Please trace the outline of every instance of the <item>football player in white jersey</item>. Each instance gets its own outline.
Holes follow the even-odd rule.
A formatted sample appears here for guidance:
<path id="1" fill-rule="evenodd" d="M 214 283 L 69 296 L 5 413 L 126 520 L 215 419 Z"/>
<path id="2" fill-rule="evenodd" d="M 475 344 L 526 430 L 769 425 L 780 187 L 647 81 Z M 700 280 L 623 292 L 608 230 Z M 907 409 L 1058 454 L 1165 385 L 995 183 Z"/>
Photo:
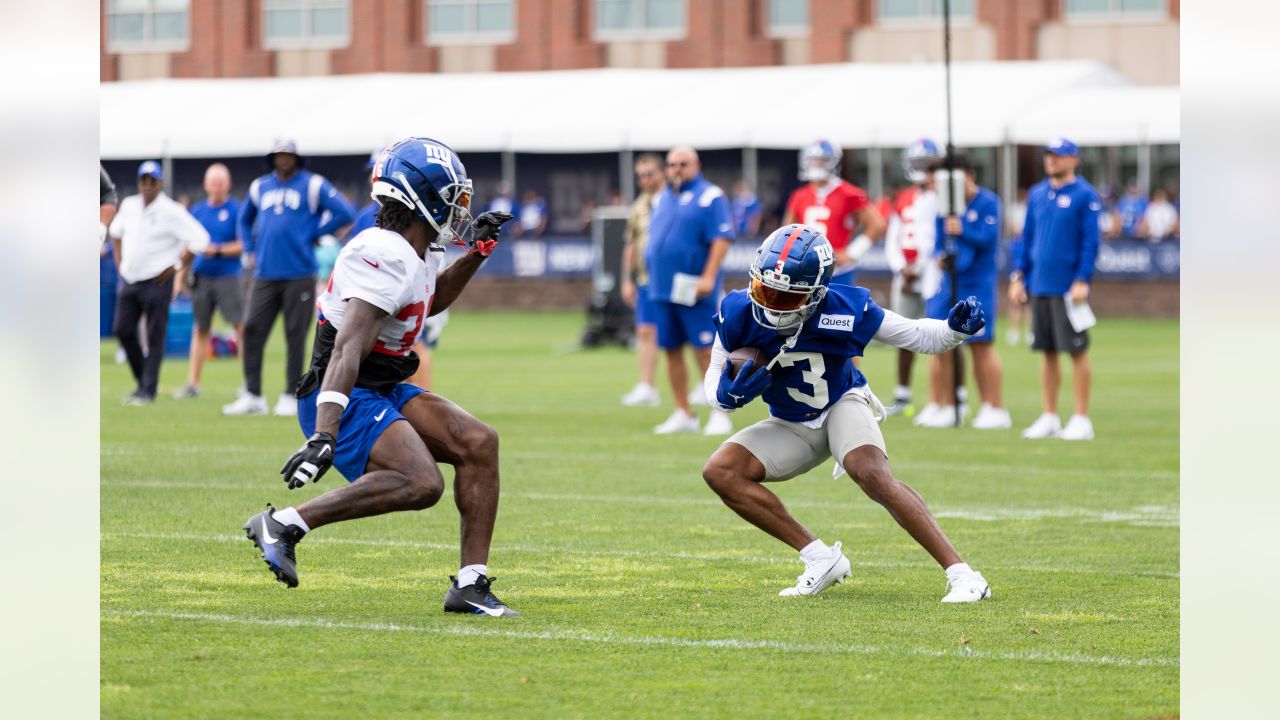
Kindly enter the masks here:
<path id="1" fill-rule="evenodd" d="M 427 317 L 447 310 L 498 242 L 499 227 L 513 216 L 492 211 L 470 221 L 471 182 L 461 161 L 450 148 L 430 138 L 409 138 L 384 149 L 373 169 L 371 197 L 380 204 L 375 227 L 362 231 L 341 250 L 327 289 L 318 300 L 319 318 L 311 365 L 297 385 L 298 420 L 307 441 L 280 470 L 290 490 L 317 481 L 333 466 L 350 482 L 294 507 L 277 510 L 270 506 L 243 526 L 278 580 L 293 588 L 299 583 L 294 548 L 310 530 L 335 522 L 433 506 L 443 495 L 444 483 L 437 461 L 455 466 L 455 499 L 461 518 L 461 567 L 445 595 L 444 610 L 497 617 L 518 615 L 493 595 L 487 565 L 499 496 L 497 432 L 445 398 L 407 383 L 420 363 L 412 348 Z M 468 254 L 440 273 L 446 242 L 466 245 Z"/>

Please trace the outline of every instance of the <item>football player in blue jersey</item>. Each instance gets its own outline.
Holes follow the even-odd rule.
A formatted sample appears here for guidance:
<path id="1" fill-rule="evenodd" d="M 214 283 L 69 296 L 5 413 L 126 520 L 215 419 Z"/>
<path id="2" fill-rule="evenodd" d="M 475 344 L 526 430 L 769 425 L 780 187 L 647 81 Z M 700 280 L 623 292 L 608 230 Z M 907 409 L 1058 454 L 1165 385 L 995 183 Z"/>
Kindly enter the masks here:
<path id="1" fill-rule="evenodd" d="M 912 352 L 933 354 L 953 349 L 986 325 L 981 303 L 971 296 L 953 306 L 946 320 L 910 320 L 876 306 L 866 288 L 831 284 L 836 255 L 825 235 L 808 225 L 790 224 L 775 231 L 763 242 L 751 267 L 750 289 L 731 292 L 721 301 L 711 363 L 703 384 L 710 403 L 729 412 L 763 396 L 771 416 L 733 435 L 710 457 L 703 470 L 704 479 L 728 507 L 752 524 L 798 551 L 805 566 L 795 585 L 779 592 L 784 596 L 813 596 L 850 575 L 850 564 L 838 542 L 829 547 L 791 516 L 779 498 L 762 484 L 796 477 L 835 456 L 835 477 L 847 472 L 866 494 L 881 505 L 945 569 L 949 590 L 942 602 L 974 602 L 991 596 L 984 577 L 964 563 L 918 493 L 892 476 L 879 423 L 886 413 L 853 361 L 873 339 Z M 770 360 L 765 368 L 747 360 L 735 373 L 728 354 L 743 348 L 757 348 Z"/>

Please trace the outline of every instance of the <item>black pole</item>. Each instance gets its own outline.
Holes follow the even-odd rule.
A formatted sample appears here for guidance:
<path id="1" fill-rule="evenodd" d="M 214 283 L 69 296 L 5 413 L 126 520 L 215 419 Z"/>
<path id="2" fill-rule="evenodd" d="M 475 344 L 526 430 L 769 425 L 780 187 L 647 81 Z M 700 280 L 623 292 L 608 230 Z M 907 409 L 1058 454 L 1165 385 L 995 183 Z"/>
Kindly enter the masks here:
<path id="1" fill-rule="evenodd" d="M 946 171 L 945 189 L 947 202 L 952 216 L 963 215 L 963 208 L 951 207 L 953 200 L 954 150 L 952 130 L 951 71 L 950 0 L 943 0 L 944 40 L 944 63 L 946 98 L 946 147 L 944 160 Z M 949 307 L 954 307 L 958 300 L 955 240 L 953 236 L 946 234 L 944 258 L 946 262 L 950 288 L 950 298 Z M 962 345 L 954 350 L 952 366 L 954 422 L 954 427 L 961 427 L 962 417 L 960 405 L 960 390 L 962 379 L 961 367 L 959 362 Z"/>

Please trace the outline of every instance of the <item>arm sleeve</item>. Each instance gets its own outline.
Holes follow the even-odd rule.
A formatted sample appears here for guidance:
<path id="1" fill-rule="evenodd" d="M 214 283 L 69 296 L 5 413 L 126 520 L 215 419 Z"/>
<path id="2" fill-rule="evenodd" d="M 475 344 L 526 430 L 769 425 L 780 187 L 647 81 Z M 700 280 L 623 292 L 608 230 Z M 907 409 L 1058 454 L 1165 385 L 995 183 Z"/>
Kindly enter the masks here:
<path id="1" fill-rule="evenodd" d="M 113 219 L 109 227 L 108 233 L 109 237 L 121 239 L 127 227 L 127 222 L 125 218 L 130 214 L 124 212 L 125 206 L 130 202 L 130 198 L 126 198 L 126 200 L 122 202 L 119 210 Z"/>
<path id="2" fill-rule="evenodd" d="M 253 227 L 258 211 L 258 203 L 259 181 L 255 179 L 251 184 L 250 188 L 242 204 L 237 217 L 237 232 L 244 245 L 245 251 L 249 253 L 254 252 L 256 246 Z"/>
<path id="3" fill-rule="evenodd" d="M 1094 274 L 1099 242 L 1099 217 L 1101 209 L 1100 201 L 1096 194 L 1090 192 L 1083 210 L 1081 220 L 1082 226 L 1081 231 L 1082 239 L 1080 256 L 1074 279 L 1088 283 Z"/>
<path id="4" fill-rule="evenodd" d="M 733 227 L 732 213 L 728 202 L 717 187 L 713 196 L 709 198 L 707 211 L 705 215 L 705 222 L 704 235 L 708 245 L 721 238 L 732 240 L 734 236 Z M 709 189 L 706 193 L 712 193 Z"/>
<path id="5" fill-rule="evenodd" d="M 884 240 L 886 260 L 890 269 L 896 274 L 905 268 L 907 264 L 901 245 L 900 237 L 902 222 L 899 216 L 894 212 L 887 220 L 887 227 Z"/>
<path id="6" fill-rule="evenodd" d="M 984 203 L 975 220 L 969 221 L 967 212 L 962 221 L 962 233 L 959 238 L 960 242 L 975 248 L 988 248 L 993 246 L 999 238 L 1000 226 L 1000 207 L 999 200 L 989 203 Z"/>
<path id="7" fill-rule="evenodd" d="M 704 393 L 709 404 L 713 408 L 732 413 L 733 408 L 725 407 L 719 404 L 717 397 L 717 390 L 724 366 L 727 361 L 729 354 L 717 333 L 712 349 L 710 363 L 703 382 Z"/>
<path id="8" fill-rule="evenodd" d="M 210 236 L 206 228 L 190 213 L 175 202 L 174 209 L 175 222 L 177 233 L 186 249 L 195 254 L 200 254 L 207 248 L 211 240 Z"/>
<path id="9" fill-rule="evenodd" d="M 350 223 L 353 217 L 352 205 L 331 185 L 327 179 L 322 179 L 319 191 L 319 209 L 328 210 L 331 216 L 329 220 L 317 229 L 317 237 L 333 233 Z"/>
<path id="10" fill-rule="evenodd" d="M 950 329 L 945 321 L 929 319 L 912 320 L 885 309 L 883 321 L 874 336 L 875 340 L 896 347 L 918 353 L 938 354 L 958 347 L 968 336 Z"/>
<path id="11" fill-rule="evenodd" d="M 402 306 L 409 284 L 409 271 L 398 257 L 373 253 L 369 248 L 362 251 L 344 252 L 339 257 L 334 272 L 342 271 L 341 299 L 345 301 L 357 297 L 392 315 L 396 314 Z"/>

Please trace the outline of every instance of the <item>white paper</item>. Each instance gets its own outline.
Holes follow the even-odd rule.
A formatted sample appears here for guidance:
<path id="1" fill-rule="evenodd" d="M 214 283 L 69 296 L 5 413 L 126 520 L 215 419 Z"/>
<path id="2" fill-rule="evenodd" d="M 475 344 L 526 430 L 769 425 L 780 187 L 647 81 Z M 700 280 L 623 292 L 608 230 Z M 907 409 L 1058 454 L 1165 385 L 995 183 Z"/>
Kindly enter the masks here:
<path id="1" fill-rule="evenodd" d="M 701 276 L 676 272 L 673 277 L 671 296 L 671 303 L 692 307 L 697 301 L 697 287 Z"/>
<path id="2" fill-rule="evenodd" d="M 1096 317 L 1087 301 L 1073 302 L 1069 292 L 1064 297 L 1067 317 L 1074 330 L 1078 333 L 1083 332 L 1096 325 Z"/>

